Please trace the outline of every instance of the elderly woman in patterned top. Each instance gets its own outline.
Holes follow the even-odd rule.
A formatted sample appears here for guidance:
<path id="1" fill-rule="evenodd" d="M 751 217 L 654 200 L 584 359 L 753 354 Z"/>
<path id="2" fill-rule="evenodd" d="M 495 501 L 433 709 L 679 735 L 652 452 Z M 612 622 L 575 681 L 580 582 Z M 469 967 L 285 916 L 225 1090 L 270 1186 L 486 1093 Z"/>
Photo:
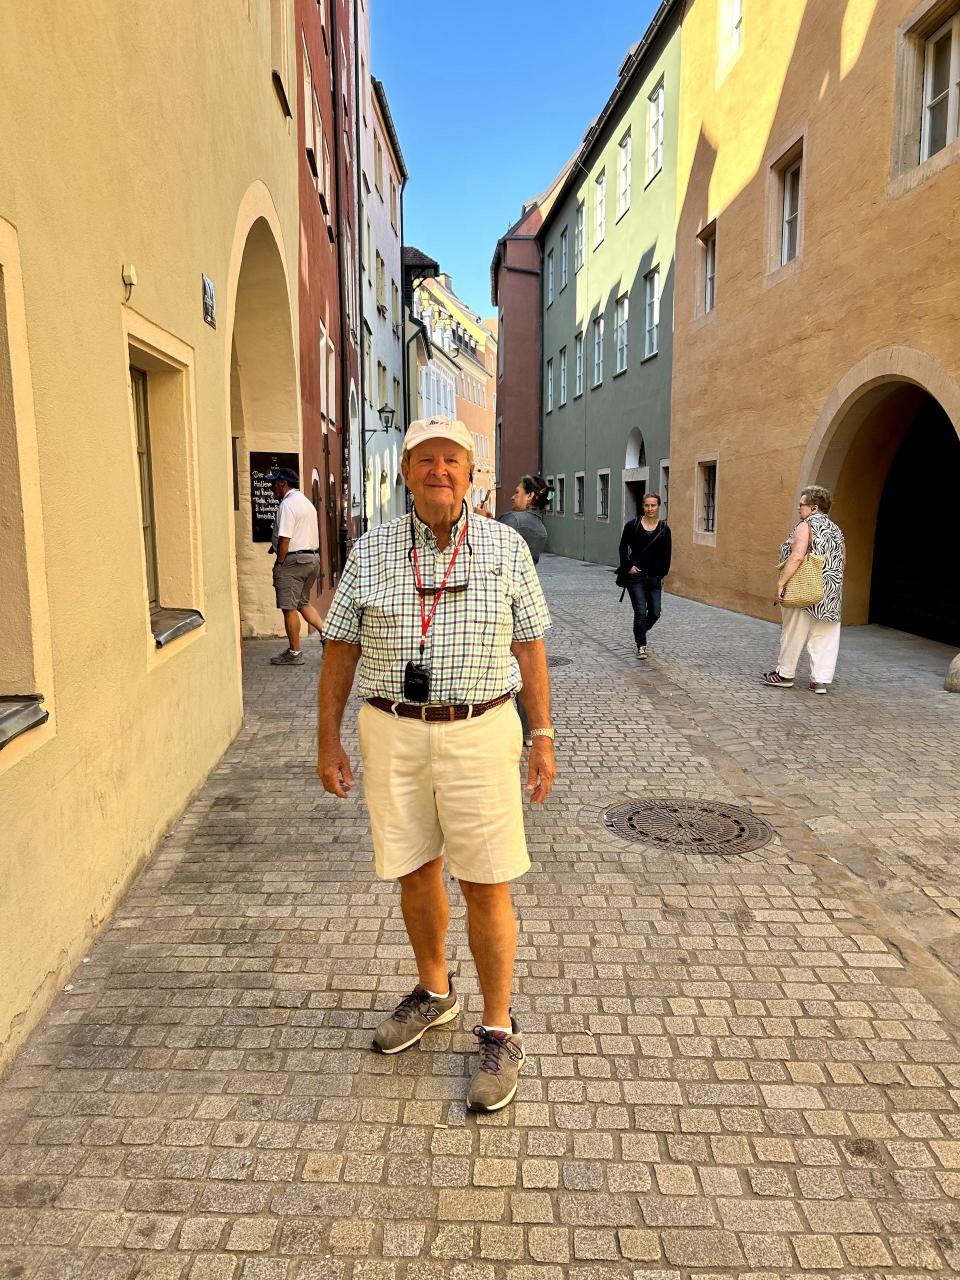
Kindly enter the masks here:
<path id="1" fill-rule="evenodd" d="M 808 553 L 824 557 L 825 595 L 820 602 L 804 609 L 791 608 L 784 611 L 779 656 L 776 669 L 761 676 L 765 684 L 792 689 L 798 660 L 805 645 L 810 659 L 810 690 L 824 696 L 833 679 L 838 656 L 845 553 L 844 539 L 841 530 L 828 516 L 833 501 L 830 492 L 821 486 L 810 485 L 801 492 L 799 504 L 799 522 L 790 538 L 781 547 L 776 604 L 781 607 L 786 586 Z"/>

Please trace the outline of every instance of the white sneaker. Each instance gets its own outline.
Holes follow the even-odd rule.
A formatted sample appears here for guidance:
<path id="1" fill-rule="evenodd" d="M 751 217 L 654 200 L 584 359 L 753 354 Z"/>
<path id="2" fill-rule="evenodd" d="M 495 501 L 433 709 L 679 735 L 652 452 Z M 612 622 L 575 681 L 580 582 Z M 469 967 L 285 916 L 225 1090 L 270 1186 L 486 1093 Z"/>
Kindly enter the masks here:
<path id="1" fill-rule="evenodd" d="M 644 660 L 648 658 L 648 653 L 646 645 L 642 645 L 637 647 L 637 656 L 639 660 Z"/>

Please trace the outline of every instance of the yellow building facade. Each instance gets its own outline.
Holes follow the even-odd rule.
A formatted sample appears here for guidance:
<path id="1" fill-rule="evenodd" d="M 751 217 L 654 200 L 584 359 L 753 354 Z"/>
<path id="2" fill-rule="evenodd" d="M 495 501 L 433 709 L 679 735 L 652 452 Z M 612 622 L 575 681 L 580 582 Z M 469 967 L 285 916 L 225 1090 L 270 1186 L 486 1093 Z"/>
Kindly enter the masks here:
<path id="1" fill-rule="evenodd" d="M 292 2 L 130 6 L 99 0 L 77 7 L 36 0 L 0 8 L 0 351 L 0 730 L 0 1070 L 9 1062 L 155 846 L 233 737 L 243 717 L 238 636 L 278 631 L 265 546 L 251 539 L 251 452 L 300 454 L 297 361 L 298 216 Z"/>
<path id="2" fill-rule="evenodd" d="M 960 474 L 960 314 L 955 268 L 960 250 L 960 5 L 954 0 L 798 0 L 782 6 L 755 0 L 689 0 L 683 20 L 669 513 L 675 546 L 672 591 L 771 619 L 778 546 L 795 523 L 800 487 L 817 482 L 835 491 L 834 515 L 848 544 L 845 622 L 881 622 L 952 643 L 960 643 L 960 599 L 953 569 L 946 578 L 943 538 Z"/>

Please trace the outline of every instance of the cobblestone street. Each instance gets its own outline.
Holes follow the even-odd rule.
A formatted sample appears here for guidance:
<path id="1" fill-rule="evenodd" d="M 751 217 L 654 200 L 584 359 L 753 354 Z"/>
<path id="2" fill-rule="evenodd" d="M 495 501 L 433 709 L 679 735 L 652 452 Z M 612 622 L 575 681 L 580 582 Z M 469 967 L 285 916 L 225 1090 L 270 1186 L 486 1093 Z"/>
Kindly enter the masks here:
<path id="1" fill-rule="evenodd" d="M 307 641 L 305 668 L 273 669 L 265 642 L 245 646 L 246 721 L 240 736 L 171 833 L 0 1086 L 0 1277 L 53 1280 L 179 1280 L 588 1280 L 766 1275 L 913 1276 L 960 1272 L 960 698 L 941 692 L 950 649 L 874 627 L 844 633 L 837 682 L 826 699 L 806 691 L 764 688 L 757 677 L 776 662 L 775 626 L 668 596 L 645 665 L 634 658 L 627 602 L 619 606 L 610 570 L 548 557 L 540 564 L 555 623 L 547 646 L 566 663 L 552 670 L 560 775 L 548 806 L 527 816 L 533 869 L 516 887 L 520 940 L 515 1008 L 530 1055 L 515 1105 L 494 1117 L 468 1116 L 463 1106 L 480 1006 L 455 885 L 450 943 L 465 1007 L 459 1021 L 394 1059 L 369 1052 L 370 1029 L 415 979 L 394 887 L 376 882 L 363 797 L 339 802 L 321 792 L 313 771 L 317 642 Z M 661 796 L 736 803 L 767 820 L 778 834 L 764 849 L 731 857 L 660 853 L 607 831 L 600 813 L 619 800 Z M 354 705 L 347 748 L 355 760 Z"/>

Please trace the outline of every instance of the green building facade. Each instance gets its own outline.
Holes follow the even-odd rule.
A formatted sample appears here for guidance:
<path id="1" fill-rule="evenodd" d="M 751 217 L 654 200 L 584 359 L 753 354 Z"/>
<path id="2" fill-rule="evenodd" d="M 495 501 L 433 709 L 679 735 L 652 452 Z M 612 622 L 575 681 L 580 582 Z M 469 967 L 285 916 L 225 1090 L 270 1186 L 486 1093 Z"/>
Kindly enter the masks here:
<path id="1" fill-rule="evenodd" d="M 625 57 L 616 89 L 587 134 L 563 187 L 539 233 L 542 251 L 542 471 L 556 488 L 547 521 L 550 552 L 614 565 L 623 524 L 639 512 L 643 492 L 659 491 L 669 514 L 669 440 L 673 313 L 676 168 L 680 72 L 680 4 L 664 6 L 642 40 Z"/>

